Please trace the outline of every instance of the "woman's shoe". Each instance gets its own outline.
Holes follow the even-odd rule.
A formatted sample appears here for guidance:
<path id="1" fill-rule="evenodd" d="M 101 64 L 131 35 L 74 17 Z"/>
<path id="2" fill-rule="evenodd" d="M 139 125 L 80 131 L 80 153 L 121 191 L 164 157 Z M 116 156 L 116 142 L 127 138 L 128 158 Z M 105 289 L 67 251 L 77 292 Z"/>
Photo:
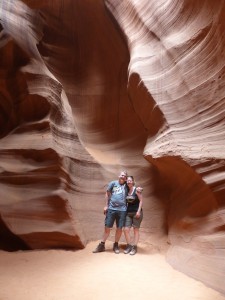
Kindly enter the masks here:
<path id="1" fill-rule="evenodd" d="M 135 255 L 137 252 L 137 246 L 135 245 L 133 245 L 131 251 L 130 250 L 130 255 Z"/>
<path id="2" fill-rule="evenodd" d="M 127 244 L 127 245 L 124 251 L 124 254 L 127 254 L 131 251 L 132 247 L 130 244 Z"/>

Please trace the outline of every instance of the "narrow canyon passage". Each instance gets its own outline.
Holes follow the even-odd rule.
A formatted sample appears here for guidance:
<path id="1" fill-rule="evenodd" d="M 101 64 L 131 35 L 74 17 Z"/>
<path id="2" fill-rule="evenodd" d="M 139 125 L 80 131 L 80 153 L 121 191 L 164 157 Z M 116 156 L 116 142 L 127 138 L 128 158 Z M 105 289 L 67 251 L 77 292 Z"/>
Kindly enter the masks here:
<path id="1" fill-rule="evenodd" d="M 38 0 L 0 0 L 0 259 L 2 271 L 0 275 L 0 300 L 23 299 L 54 300 L 122 298 L 138 299 L 223 299 L 225 292 L 224 280 L 225 276 L 225 117 L 225 1 L 200 0 Z M 108 182 L 115 179 L 120 169 L 126 169 L 144 189 L 144 218 L 142 224 L 140 241 L 142 245 L 137 256 L 114 255 L 111 250 L 112 236 L 108 244 L 110 250 L 97 256 L 90 253 L 94 246 L 91 242 L 101 238 L 104 221 L 103 209 L 105 188 Z M 1 250 L 21 251 L 8 253 Z"/>

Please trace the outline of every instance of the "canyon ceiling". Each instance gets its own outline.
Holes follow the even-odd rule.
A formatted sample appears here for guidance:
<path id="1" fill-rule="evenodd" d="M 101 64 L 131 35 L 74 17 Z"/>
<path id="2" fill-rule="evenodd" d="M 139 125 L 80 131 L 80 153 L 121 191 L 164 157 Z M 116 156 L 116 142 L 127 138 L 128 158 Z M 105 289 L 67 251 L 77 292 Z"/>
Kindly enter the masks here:
<path id="1" fill-rule="evenodd" d="M 5 250 L 62 248 L 67 249 L 83 249 L 88 241 L 101 239 L 104 217 L 103 212 L 105 187 L 110 180 L 116 179 L 120 170 L 125 169 L 136 178 L 137 183 L 144 188 L 144 218 L 141 230 L 141 241 L 165 253 L 167 261 L 175 268 L 224 293 L 225 259 L 225 61 L 225 1 L 197 0 L 25 0 L 1 0 L 0 5 L 0 235 L 0 247 Z"/>

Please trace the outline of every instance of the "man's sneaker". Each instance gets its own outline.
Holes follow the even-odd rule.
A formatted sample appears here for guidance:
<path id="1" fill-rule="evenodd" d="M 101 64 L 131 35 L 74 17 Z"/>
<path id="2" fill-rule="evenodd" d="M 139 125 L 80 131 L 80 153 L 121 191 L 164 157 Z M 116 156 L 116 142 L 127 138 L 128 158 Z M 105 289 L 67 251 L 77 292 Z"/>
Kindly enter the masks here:
<path id="1" fill-rule="evenodd" d="M 93 253 L 104 252 L 105 250 L 105 244 L 101 242 L 100 242 L 96 248 L 93 252 Z"/>
<path id="2" fill-rule="evenodd" d="M 119 247 L 117 242 L 116 241 L 113 245 L 113 249 L 114 253 L 119 254 L 120 252 Z"/>
<path id="3" fill-rule="evenodd" d="M 135 245 L 133 245 L 130 252 L 130 255 L 135 255 L 137 252 L 137 246 Z"/>
<path id="4" fill-rule="evenodd" d="M 129 244 L 128 243 L 124 251 L 124 254 L 127 254 L 132 250 L 132 246 Z"/>

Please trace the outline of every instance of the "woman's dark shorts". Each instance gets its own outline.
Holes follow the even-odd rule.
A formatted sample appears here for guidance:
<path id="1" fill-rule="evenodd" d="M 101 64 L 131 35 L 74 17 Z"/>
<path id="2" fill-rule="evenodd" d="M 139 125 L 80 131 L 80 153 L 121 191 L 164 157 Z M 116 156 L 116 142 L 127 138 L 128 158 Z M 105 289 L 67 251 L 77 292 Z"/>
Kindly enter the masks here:
<path id="1" fill-rule="evenodd" d="M 142 221 L 143 217 L 143 213 L 141 210 L 141 214 L 139 218 L 135 218 L 136 212 L 128 212 L 126 216 L 125 225 L 125 227 L 129 227 L 133 226 L 135 228 L 140 228 L 140 225 Z"/>

